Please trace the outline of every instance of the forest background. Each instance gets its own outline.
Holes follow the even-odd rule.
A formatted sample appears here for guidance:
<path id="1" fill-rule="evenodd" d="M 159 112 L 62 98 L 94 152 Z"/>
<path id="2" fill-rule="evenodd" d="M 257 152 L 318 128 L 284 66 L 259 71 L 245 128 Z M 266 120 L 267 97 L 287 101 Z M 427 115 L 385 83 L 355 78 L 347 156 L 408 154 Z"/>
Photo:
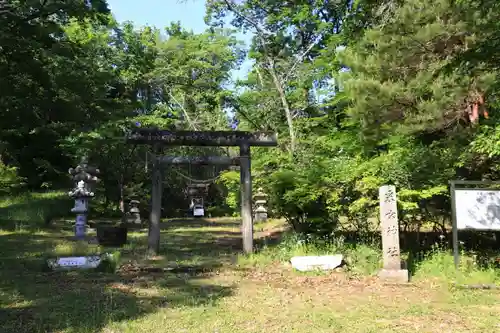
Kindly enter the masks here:
<path id="1" fill-rule="evenodd" d="M 455 179 L 496 180 L 499 173 L 500 139 L 498 89 L 500 3 L 484 0 L 332 1 L 308 0 L 275 1 L 271 0 L 207 0 L 206 5 L 207 30 L 196 34 L 174 22 L 165 27 L 135 27 L 132 22 L 117 23 L 104 0 L 36 1 L 0 2 L 0 176 L 0 190 L 5 196 L 27 191 L 66 190 L 72 186 L 66 171 L 86 155 L 101 171 L 96 200 L 92 200 L 94 215 L 120 215 L 120 202 L 140 197 L 144 216 L 148 214 L 150 186 L 148 147 L 125 144 L 124 133 L 135 126 L 169 129 L 273 131 L 278 133 L 279 148 L 252 150 L 252 168 L 255 188 L 261 187 L 269 196 L 270 215 L 285 218 L 296 231 L 321 234 L 335 232 L 341 220 L 360 231 L 377 226 L 367 221 L 376 216 L 379 186 L 392 183 L 397 187 L 401 224 L 413 229 L 427 223 L 444 230 L 450 213 L 448 181 Z M 189 205 L 186 190 L 189 179 L 217 178 L 209 191 L 208 210 L 213 216 L 236 215 L 239 211 L 239 171 L 186 167 L 165 169 L 164 214 L 169 217 L 184 216 Z M 168 149 L 168 155 L 235 155 L 231 149 L 198 149 L 181 147 Z M 252 59 L 251 71 L 242 79 L 233 81 L 231 74 L 246 59 Z M 246 49 L 236 36 L 253 33 L 251 45 Z"/>

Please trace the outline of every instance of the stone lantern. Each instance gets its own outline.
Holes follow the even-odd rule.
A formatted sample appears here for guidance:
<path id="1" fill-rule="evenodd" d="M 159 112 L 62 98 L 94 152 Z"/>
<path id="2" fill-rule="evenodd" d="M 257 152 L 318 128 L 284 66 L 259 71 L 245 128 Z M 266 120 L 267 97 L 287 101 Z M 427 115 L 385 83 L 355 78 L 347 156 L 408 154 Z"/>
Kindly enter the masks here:
<path id="1" fill-rule="evenodd" d="M 140 213 L 139 204 L 141 203 L 137 200 L 131 200 L 129 204 L 130 207 L 129 212 L 129 223 L 135 224 L 138 225 L 142 224 Z"/>
<path id="2" fill-rule="evenodd" d="M 76 187 L 67 194 L 75 200 L 75 206 L 71 210 L 71 212 L 76 213 L 75 230 L 75 238 L 78 240 L 85 239 L 86 231 L 88 208 L 88 200 L 94 196 L 94 193 L 90 190 L 90 185 L 98 181 L 98 178 L 94 175 L 99 173 L 99 170 L 93 167 L 88 166 L 86 159 L 82 159 L 81 163 L 75 168 L 69 168 L 69 174 L 72 175 L 72 179 L 76 182 Z"/>
<path id="3" fill-rule="evenodd" d="M 255 206 L 254 213 L 254 221 L 257 222 L 266 222 L 268 217 L 266 204 L 267 202 L 267 196 L 268 195 L 263 192 L 262 188 L 259 188 L 254 196 L 254 202 Z"/>

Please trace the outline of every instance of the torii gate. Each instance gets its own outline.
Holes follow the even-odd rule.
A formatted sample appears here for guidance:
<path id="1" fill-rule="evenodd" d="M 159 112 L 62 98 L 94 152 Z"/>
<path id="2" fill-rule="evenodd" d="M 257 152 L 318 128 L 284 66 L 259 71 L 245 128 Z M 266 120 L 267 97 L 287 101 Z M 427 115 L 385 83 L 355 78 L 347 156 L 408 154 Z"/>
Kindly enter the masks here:
<path id="1" fill-rule="evenodd" d="M 158 147 L 163 145 L 172 146 L 240 146 L 240 158 L 220 157 L 159 157 L 155 156 L 152 173 L 152 204 L 150 218 L 150 224 L 148 236 L 148 250 L 154 253 L 159 253 L 162 192 L 162 182 L 161 163 L 179 164 L 188 163 L 201 165 L 206 164 L 217 164 L 240 165 L 242 235 L 243 247 L 244 252 L 249 253 L 253 252 L 252 192 L 251 163 L 250 146 L 273 147 L 277 146 L 277 138 L 275 133 L 265 132 L 221 131 L 173 131 L 153 129 L 134 129 L 127 135 L 127 143 L 148 144 Z"/>

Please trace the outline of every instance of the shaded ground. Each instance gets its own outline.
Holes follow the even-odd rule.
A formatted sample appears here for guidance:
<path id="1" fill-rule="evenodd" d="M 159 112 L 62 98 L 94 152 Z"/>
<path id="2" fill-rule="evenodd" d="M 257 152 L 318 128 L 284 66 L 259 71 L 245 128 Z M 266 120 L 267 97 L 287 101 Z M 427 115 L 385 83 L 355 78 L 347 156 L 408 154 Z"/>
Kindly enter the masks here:
<path id="1" fill-rule="evenodd" d="M 121 249 L 123 265 L 117 274 L 70 272 L 57 272 L 45 273 L 41 271 L 43 260 L 47 253 L 95 252 L 103 251 L 98 246 L 85 244 L 77 247 L 71 239 L 71 229 L 64 225 L 57 225 L 43 231 L 26 229 L 14 231 L 9 226 L 0 233 L 0 312 L 1 332 L 98 332 L 109 323 L 135 319 L 164 307 L 173 308 L 216 303 L 218 299 L 233 294 L 233 283 L 207 280 L 207 273 L 235 263 L 235 256 L 241 249 L 238 221 L 228 220 L 218 223 L 207 221 L 187 221 L 177 220 L 164 223 L 161 247 L 162 255 L 152 258 L 144 257 L 146 246 L 146 230 L 131 233 L 126 247 Z M 174 270 L 158 273 L 137 271 L 137 267 L 169 268 Z"/>
<path id="2" fill-rule="evenodd" d="M 441 282 L 432 280 L 417 280 L 411 286 L 399 287 L 381 285 L 374 278 L 350 279 L 341 273 L 318 276 L 299 275 L 280 263 L 260 269 L 235 265 L 241 246 L 238 221 L 230 219 L 220 220 L 179 220 L 164 222 L 162 234 L 161 255 L 154 258 L 144 258 L 146 243 L 145 232 L 138 231 L 131 234 L 129 243 L 123 250 L 123 268 L 116 274 L 40 273 L 40 257 L 49 251 L 63 252 L 74 248 L 74 243 L 68 241 L 69 232 L 54 229 L 49 232 L 3 232 L 0 236 L 0 332 L 190 332 L 302 332 L 306 333 L 319 332 L 491 332 L 500 331 L 500 294 L 495 291 L 471 291 L 453 290 Z M 256 226 L 257 244 L 271 243 L 281 229 L 279 225 Z M 136 267 L 185 268 L 169 272 L 138 272 Z M 99 251 L 97 247 L 87 246 L 87 251 Z"/>

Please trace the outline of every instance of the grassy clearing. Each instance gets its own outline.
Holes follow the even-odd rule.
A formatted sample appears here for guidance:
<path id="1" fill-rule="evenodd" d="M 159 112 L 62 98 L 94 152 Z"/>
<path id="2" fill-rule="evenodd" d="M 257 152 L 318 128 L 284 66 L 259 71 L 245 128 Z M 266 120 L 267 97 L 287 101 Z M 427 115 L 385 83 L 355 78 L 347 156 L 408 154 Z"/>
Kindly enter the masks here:
<path id="1" fill-rule="evenodd" d="M 0 332 L 130 333 L 145 332 L 228 332 L 396 332 L 499 332 L 500 294 L 497 290 L 457 290 L 452 285 L 453 281 L 476 283 L 493 283 L 499 281 L 499 272 L 493 268 L 479 269 L 468 257 L 458 274 L 454 270 L 452 256 L 438 248 L 412 262 L 414 273 L 411 285 L 402 287 L 382 285 L 373 275 L 379 269 L 381 257 L 376 244 L 349 244 L 341 239 L 331 243 L 305 242 L 295 236 L 287 236 L 277 245 L 272 236 L 283 229 L 279 221 L 256 226 L 256 235 L 261 251 L 251 256 L 241 256 L 238 221 L 234 219 L 212 219 L 208 220 L 178 220 L 165 222 L 162 234 L 162 256 L 145 257 L 146 242 L 145 231 L 130 233 L 130 243 L 122 249 L 122 268 L 115 274 L 87 272 L 39 272 L 43 256 L 94 253 L 116 250 L 69 241 L 72 231 L 68 228 L 45 230 L 25 225 L 14 230 L 5 227 L 0 233 Z M 293 271 L 287 263 L 292 255 L 342 253 L 348 257 L 349 268 L 337 272 L 301 274 Z M 173 267 L 179 270 L 168 272 L 136 272 L 133 267 Z"/>
<path id="2" fill-rule="evenodd" d="M 15 229 L 32 228 L 36 226 L 42 226 L 52 219 L 68 216 L 73 203 L 68 198 L 67 193 L 59 191 L 49 191 L 42 193 L 26 193 L 12 197 L 9 196 L 0 198 L 0 228 L 4 229 Z"/>

